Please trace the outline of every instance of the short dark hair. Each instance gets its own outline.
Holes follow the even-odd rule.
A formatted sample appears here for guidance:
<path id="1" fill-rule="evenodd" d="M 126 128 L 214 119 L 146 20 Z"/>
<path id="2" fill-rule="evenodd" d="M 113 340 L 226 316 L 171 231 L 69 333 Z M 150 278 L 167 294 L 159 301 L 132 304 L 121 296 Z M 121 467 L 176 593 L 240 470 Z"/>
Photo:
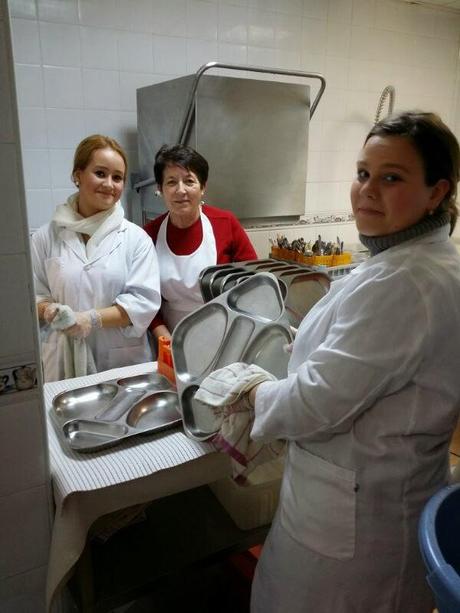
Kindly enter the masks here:
<path id="1" fill-rule="evenodd" d="M 154 170 L 154 174 L 156 182 L 160 187 L 162 186 L 165 167 L 169 165 L 176 165 L 194 173 L 197 177 L 202 188 L 204 187 L 207 182 L 208 177 L 209 167 L 207 160 L 200 154 L 192 148 L 188 146 L 179 144 L 171 146 L 164 144 L 155 155 Z"/>
<path id="2" fill-rule="evenodd" d="M 458 215 L 456 200 L 460 169 L 460 153 L 459 144 L 454 134 L 436 113 L 416 112 L 402 112 L 388 117 L 375 124 L 368 134 L 365 141 L 374 136 L 399 136 L 406 137 L 416 149 L 422 160 L 424 166 L 426 186 L 434 186 L 440 179 L 445 179 L 450 183 L 450 188 L 443 200 L 437 208 L 437 213 L 450 212 L 451 234 L 455 226 Z"/>

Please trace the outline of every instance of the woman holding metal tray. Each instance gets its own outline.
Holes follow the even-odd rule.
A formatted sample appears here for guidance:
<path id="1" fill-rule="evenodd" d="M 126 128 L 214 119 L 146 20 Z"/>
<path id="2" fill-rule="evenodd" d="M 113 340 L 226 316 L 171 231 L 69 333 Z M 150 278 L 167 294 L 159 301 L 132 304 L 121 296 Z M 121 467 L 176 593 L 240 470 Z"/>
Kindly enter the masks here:
<path id="1" fill-rule="evenodd" d="M 460 404 L 459 366 L 460 330 L 460 259 L 449 237 L 457 219 L 456 196 L 459 173 L 459 144 L 449 128 L 433 113 L 406 112 L 386 118 L 371 128 L 359 157 L 351 192 L 352 207 L 361 239 L 372 255 L 345 277 L 333 283 L 328 294 L 311 309 L 300 326 L 294 342 L 286 380 L 261 382 L 226 410 L 254 410 L 253 440 L 287 439 L 288 447 L 279 507 L 256 571 L 252 595 L 252 613 L 431 613 L 434 606 L 418 547 L 417 528 L 422 508 L 431 495 L 446 484 L 449 472 L 448 445 L 457 421 Z M 212 385 L 230 386 L 227 368 L 212 374 Z M 241 367 L 241 376 L 248 390 L 247 368 Z M 205 393 L 209 383 L 204 379 L 201 388 Z"/>
<path id="2" fill-rule="evenodd" d="M 42 325 L 41 336 L 42 359 L 45 381 L 52 381 L 153 360 L 147 336 L 148 325 L 159 309 L 161 300 L 157 257 L 151 240 L 142 229 L 125 219 L 120 199 L 126 178 L 127 162 L 125 152 L 114 139 L 100 135 L 93 135 L 84 139 L 76 148 L 72 177 L 78 191 L 69 198 L 66 203 L 58 206 L 50 223 L 40 228 L 32 237 L 32 256 L 38 316 Z"/>
<path id="3" fill-rule="evenodd" d="M 155 243 L 160 267 L 162 302 L 161 311 L 153 321 L 150 328 L 155 337 L 164 336 L 169 338 L 174 327 L 183 317 L 203 304 L 199 283 L 199 274 L 205 267 L 223 263 L 257 259 L 257 255 L 246 233 L 234 215 L 230 212 L 203 204 L 203 199 L 208 177 L 209 168 L 206 159 L 190 147 L 182 145 L 162 146 L 155 156 L 154 173 L 158 189 L 169 211 L 145 225 L 145 229 Z"/>

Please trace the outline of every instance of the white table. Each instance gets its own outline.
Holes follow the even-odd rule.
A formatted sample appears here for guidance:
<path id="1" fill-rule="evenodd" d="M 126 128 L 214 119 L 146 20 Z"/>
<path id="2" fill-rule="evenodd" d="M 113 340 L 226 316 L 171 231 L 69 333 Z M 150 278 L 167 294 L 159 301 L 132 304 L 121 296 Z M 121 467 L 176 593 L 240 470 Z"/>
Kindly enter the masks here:
<path id="1" fill-rule="evenodd" d="M 217 452 L 212 444 L 196 442 L 186 437 L 180 427 L 153 435 L 135 437 L 115 447 L 97 452 L 83 454 L 71 450 L 57 433 L 49 414 L 54 396 L 60 392 L 113 379 L 142 374 L 156 370 L 156 363 L 147 363 L 139 365 L 111 370 L 89 376 L 45 384 L 45 399 L 48 418 L 48 435 L 50 455 L 50 465 L 56 510 L 52 534 L 47 584 L 48 610 L 82 553 L 89 528 L 96 519 L 108 513 L 210 483 L 231 474 L 229 457 Z"/>

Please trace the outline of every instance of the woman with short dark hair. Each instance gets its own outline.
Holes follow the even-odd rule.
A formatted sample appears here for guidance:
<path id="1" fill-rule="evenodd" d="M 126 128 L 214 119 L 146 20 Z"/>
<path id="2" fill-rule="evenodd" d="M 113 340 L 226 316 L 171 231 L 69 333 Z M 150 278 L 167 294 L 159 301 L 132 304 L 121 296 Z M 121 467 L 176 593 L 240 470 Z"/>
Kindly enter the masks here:
<path id="1" fill-rule="evenodd" d="M 198 280 L 200 272 L 207 266 L 223 263 L 257 259 L 257 255 L 246 233 L 232 212 L 205 205 L 203 199 L 208 177 L 208 164 L 204 157 L 190 147 L 184 145 L 162 146 L 155 156 L 154 171 L 158 189 L 169 211 L 145 225 L 145 229 L 155 243 L 160 269 L 162 300 L 161 310 L 150 327 L 155 337 L 164 336 L 169 337 L 176 324 L 186 315 L 203 304 Z"/>

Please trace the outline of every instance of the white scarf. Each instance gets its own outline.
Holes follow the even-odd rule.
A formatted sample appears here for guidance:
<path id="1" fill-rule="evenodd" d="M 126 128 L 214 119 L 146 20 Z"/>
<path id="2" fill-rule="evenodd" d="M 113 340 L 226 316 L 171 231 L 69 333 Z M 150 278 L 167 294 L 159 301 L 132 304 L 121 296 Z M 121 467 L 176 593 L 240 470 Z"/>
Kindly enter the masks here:
<path id="1" fill-rule="evenodd" d="M 119 201 L 106 211 L 102 211 L 85 218 L 78 213 L 78 193 L 70 196 L 65 203 L 57 206 L 52 220 L 58 226 L 72 231 L 90 236 L 90 238 L 86 244 L 86 252 L 88 257 L 91 257 L 102 240 L 113 231 L 119 228 L 124 218 L 124 211 Z"/>

